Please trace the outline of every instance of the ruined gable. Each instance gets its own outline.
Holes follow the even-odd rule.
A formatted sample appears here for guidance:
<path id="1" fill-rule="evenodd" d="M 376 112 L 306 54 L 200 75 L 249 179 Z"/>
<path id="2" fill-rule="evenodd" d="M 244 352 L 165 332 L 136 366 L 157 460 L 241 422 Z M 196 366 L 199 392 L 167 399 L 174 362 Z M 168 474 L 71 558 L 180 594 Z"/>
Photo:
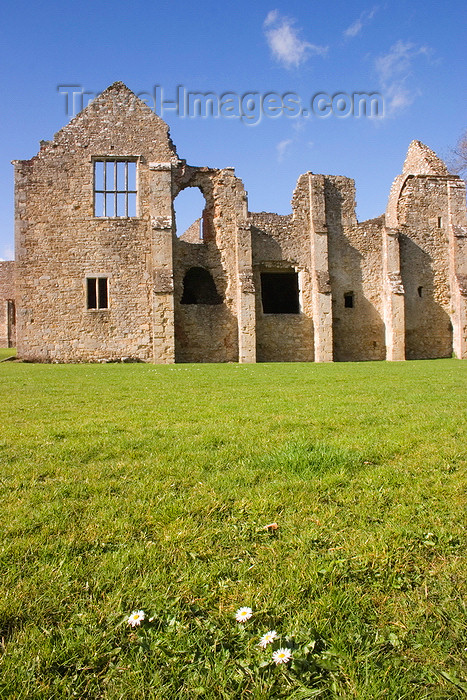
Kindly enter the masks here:
<path id="1" fill-rule="evenodd" d="M 69 156 L 76 149 L 90 149 L 93 153 L 97 149 L 101 149 L 103 153 L 109 154 L 113 151 L 121 155 L 127 153 L 132 155 L 145 152 L 156 162 L 176 162 L 178 158 L 174 145 L 171 140 L 168 125 L 131 91 L 121 82 L 115 82 L 99 95 L 64 127 L 56 133 L 52 141 L 42 143 L 41 149 L 36 158 L 48 157 L 55 149 L 64 150 Z"/>
<path id="2" fill-rule="evenodd" d="M 446 165 L 440 160 L 432 150 L 420 141 L 415 140 L 410 143 L 403 167 L 402 175 L 424 175 L 447 176 L 449 175 Z"/>

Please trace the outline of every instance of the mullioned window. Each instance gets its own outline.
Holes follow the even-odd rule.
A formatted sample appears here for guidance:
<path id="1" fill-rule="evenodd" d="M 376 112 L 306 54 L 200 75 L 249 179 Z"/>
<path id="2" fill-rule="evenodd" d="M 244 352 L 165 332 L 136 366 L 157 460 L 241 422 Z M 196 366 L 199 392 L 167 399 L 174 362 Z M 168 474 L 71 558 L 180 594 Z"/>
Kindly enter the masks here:
<path id="1" fill-rule="evenodd" d="M 104 158 L 94 160 L 94 216 L 99 217 L 122 218 L 136 217 L 136 198 L 137 194 L 136 181 L 136 164 L 134 160 L 118 158 Z"/>

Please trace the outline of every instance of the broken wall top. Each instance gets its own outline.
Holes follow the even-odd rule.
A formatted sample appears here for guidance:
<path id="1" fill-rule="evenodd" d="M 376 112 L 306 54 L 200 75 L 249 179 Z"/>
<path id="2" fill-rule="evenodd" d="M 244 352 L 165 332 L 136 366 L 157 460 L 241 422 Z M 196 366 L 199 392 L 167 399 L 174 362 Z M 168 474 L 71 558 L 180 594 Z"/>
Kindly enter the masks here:
<path id="1" fill-rule="evenodd" d="M 62 146 L 70 152 L 75 148 L 89 148 L 90 155 L 105 155 L 110 156 L 139 155 L 149 150 L 150 159 L 174 163 L 178 162 L 176 149 L 170 137 L 169 126 L 123 83 L 119 81 L 111 85 L 93 100 L 65 126 L 55 134 L 53 140 L 42 142 L 40 152 L 30 161 L 19 161 L 25 163 L 43 158 Z"/>
<path id="2" fill-rule="evenodd" d="M 417 140 L 413 140 L 410 144 L 404 164 L 402 174 L 405 175 L 428 175 L 449 176 L 448 170 L 445 164 L 431 149 L 421 142 Z"/>

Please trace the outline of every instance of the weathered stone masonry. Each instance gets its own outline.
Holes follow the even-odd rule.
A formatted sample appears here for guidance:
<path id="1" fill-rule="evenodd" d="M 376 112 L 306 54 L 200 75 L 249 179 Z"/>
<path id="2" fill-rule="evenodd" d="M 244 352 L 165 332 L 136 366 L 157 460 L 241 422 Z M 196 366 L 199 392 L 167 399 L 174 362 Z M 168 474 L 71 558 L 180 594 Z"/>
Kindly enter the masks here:
<path id="1" fill-rule="evenodd" d="M 121 83 L 114 83 L 27 161 L 15 161 L 17 354 L 25 360 L 72 362 L 130 359 L 160 363 L 183 362 L 386 360 L 456 356 L 467 358 L 467 227 L 464 186 L 424 144 L 411 143 L 403 171 L 393 184 L 385 216 L 359 223 L 356 218 L 354 182 L 348 178 L 304 173 L 297 182 L 290 215 L 248 212 L 246 191 L 232 169 L 194 168 L 178 157 L 166 124 Z M 198 187 L 206 200 L 202 217 L 177 238 L 173 200 L 187 187 Z"/>
<path id="2" fill-rule="evenodd" d="M 15 283 L 14 279 L 15 271 L 15 265 L 14 261 L 0 261 L 0 347 L 14 347 L 16 344 L 16 335 L 15 320 L 16 316 L 15 309 Z"/>

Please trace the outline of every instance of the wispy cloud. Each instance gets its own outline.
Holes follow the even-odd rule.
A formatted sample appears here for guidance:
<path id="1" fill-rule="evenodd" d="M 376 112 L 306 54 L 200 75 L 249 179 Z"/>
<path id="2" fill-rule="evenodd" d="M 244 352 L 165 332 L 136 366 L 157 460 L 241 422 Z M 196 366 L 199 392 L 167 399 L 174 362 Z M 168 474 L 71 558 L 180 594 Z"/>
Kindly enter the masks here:
<path id="1" fill-rule="evenodd" d="M 344 36 L 348 38 L 353 38 L 357 36 L 362 30 L 364 25 L 368 24 L 373 18 L 379 8 L 376 4 L 371 10 L 367 10 L 363 11 L 360 15 L 344 32 Z"/>
<path id="2" fill-rule="evenodd" d="M 14 247 L 11 245 L 8 245 L 4 246 L 1 252 L 2 252 L 2 257 L 0 257 L 0 261 L 4 261 L 13 260 L 14 258 Z"/>
<path id="3" fill-rule="evenodd" d="M 388 53 L 377 58 L 375 62 L 375 68 L 381 84 L 385 100 L 385 110 L 386 116 L 392 116 L 411 105 L 420 93 L 419 89 L 412 84 L 413 69 L 415 59 L 421 56 L 428 57 L 431 52 L 427 46 L 418 46 L 412 43 L 399 40 L 390 49 Z"/>
<path id="4" fill-rule="evenodd" d="M 376 59 L 376 68 L 382 80 L 386 82 L 391 80 L 395 77 L 402 75 L 409 74 L 412 68 L 413 59 L 420 55 L 429 55 L 430 51 L 428 47 L 423 46 L 419 47 L 412 43 L 400 40 L 393 45 L 388 53 Z"/>
<path id="5" fill-rule="evenodd" d="M 292 139 L 285 139 L 281 141 L 276 145 L 277 157 L 279 162 L 282 162 L 284 158 L 286 152 L 289 147 L 293 142 Z"/>
<path id="6" fill-rule="evenodd" d="M 295 25 L 295 19 L 281 15 L 278 10 L 271 10 L 268 14 L 264 22 L 263 27 L 267 42 L 275 59 L 287 68 L 298 67 L 307 60 L 310 55 L 326 55 L 328 47 L 311 44 L 300 37 L 300 30 Z"/>

